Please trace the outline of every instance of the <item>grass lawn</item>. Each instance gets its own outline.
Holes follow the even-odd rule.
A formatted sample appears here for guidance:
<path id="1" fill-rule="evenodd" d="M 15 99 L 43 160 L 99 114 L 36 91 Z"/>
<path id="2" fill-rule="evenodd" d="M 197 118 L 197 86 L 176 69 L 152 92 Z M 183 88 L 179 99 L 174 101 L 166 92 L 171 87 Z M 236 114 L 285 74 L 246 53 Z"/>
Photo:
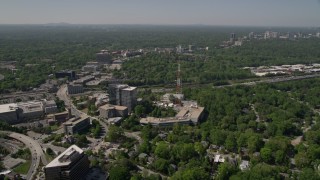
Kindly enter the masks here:
<path id="1" fill-rule="evenodd" d="M 50 162 L 54 159 L 54 156 L 50 155 L 46 153 L 45 152 L 45 156 L 49 163 Z"/>
<path id="2" fill-rule="evenodd" d="M 31 161 L 29 160 L 25 162 L 26 163 L 21 164 L 13 169 L 14 172 L 21 174 L 27 174 L 29 169 L 31 165 Z"/>

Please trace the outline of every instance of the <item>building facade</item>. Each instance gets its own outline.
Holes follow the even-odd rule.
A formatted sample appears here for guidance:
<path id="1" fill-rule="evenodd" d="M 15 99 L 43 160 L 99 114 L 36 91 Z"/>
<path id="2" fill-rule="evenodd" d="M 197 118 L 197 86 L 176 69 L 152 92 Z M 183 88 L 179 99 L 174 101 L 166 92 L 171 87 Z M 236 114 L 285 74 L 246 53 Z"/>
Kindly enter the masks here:
<path id="1" fill-rule="evenodd" d="M 106 105 L 99 107 L 100 116 L 101 118 L 105 118 L 108 119 L 106 118 L 121 117 L 127 117 L 128 115 L 128 108 L 124 106 L 119 106 L 107 104 Z"/>
<path id="2" fill-rule="evenodd" d="M 68 84 L 67 86 L 67 90 L 68 94 L 77 94 L 84 93 L 84 90 L 83 85 L 79 84 L 75 85 L 76 84 Z"/>
<path id="3" fill-rule="evenodd" d="M 63 70 L 65 71 L 60 71 L 55 73 L 55 76 L 57 79 L 62 78 L 66 78 L 66 77 L 70 80 L 76 79 L 76 75 L 75 71 L 71 70 Z"/>
<path id="4" fill-rule="evenodd" d="M 0 105 L 0 121 L 3 121 L 9 124 L 15 124 L 20 122 L 18 115 L 18 107 L 16 103 L 12 103 L 10 104 L 6 104 Z"/>
<path id="5" fill-rule="evenodd" d="M 61 179 L 70 180 L 78 180 L 85 179 L 86 176 L 89 171 L 89 167 L 90 163 L 87 156 L 82 149 L 76 146 L 77 145 L 72 145 L 65 151 L 47 165 L 46 165 L 44 169 L 45 175 L 45 179 L 48 180 L 57 180 Z"/>
<path id="6" fill-rule="evenodd" d="M 127 85 L 123 84 L 110 84 L 108 90 L 109 96 L 109 100 L 110 104 L 122 106 L 126 106 L 128 108 L 128 112 L 131 113 L 137 102 L 137 88 L 135 87 L 131 87 Z"/>
<path id="7" fill-rule="evenodd" d="M 84 117 L 77 118 L 73 118 L 63 124 L 64 132 L 65 134 L 70 135 L 78 133 L 83 131 L 87 129 L 90 125 L 90 118 L 88 116 L 84 116 Z"/>

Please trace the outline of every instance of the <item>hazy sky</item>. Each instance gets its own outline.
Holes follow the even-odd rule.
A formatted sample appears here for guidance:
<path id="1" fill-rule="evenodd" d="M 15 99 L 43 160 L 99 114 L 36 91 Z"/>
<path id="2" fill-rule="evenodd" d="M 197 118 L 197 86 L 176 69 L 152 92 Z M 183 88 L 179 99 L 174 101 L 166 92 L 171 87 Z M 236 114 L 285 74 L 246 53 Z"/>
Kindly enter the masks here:
<path id="1" fill-rule="evenodd" d="M 320 26 L 320 0 L 1 0 L 0 9 L 0 24 L 36 24 L 64 22 L 78 24 L 197 24 L 220 25 L 246 25 L 269 26 Z"/>

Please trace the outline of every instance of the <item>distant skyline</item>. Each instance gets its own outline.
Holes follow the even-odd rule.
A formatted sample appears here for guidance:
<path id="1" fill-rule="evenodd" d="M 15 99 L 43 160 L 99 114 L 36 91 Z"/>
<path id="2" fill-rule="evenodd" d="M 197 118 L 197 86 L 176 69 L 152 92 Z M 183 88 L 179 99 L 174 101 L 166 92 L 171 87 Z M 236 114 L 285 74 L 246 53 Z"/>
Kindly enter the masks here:
<path id="1" fill-rule="evenodd" d="M 164 25 L 191 25 L 195 24 L 212 25 L 258 26 L 284 26 L 307 27 L 320 27 L 320 0 L 236 0 L 159 0 L 27 0 L 23 1 L 17 0 L 5 0 L 1 2 L 0 11 L 0 24 L 38 24 L 57 23 L 64 22 L 74 24 L 141 24 Z"/>

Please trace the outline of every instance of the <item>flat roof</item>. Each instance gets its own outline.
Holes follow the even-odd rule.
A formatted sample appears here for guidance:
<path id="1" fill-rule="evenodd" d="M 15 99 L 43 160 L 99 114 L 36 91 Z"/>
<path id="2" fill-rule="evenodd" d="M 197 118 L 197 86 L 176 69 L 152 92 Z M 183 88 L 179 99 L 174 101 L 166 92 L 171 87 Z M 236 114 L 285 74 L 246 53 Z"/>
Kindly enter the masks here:
<path id="1" fill-rule="evenodd" d="M 74 125 L 80 122 L 88 119 L 89 117 L 90 116 L 85 116 L 87 115 L 80 117 L 76 118 L 72 118 L 66 122 L 62 124 L 69 125 Z"/>
<path id="2" fill-rule="evenodd" d="M 43 103 L 39 101 L 31 101 L 27 102 L 22 102 L 18 103 L 18 107 L 22 109 L 24 113 L 32 112 L 43 111 Z"/>
<path id="3" fill-rule="evenodd" d="M 17 105 L 16 103 L 12 103 L 8 104 L 1 104 L 0 107 L 0 113 L 3 113 L 16 111 Z"/>
<path id="4" fill-rule="evenodd" d="M 201 115 L 204 110 L 204 107 L 183 107 L 175 117 L 161 118 L 149 117 L 145 118 L 141 118 L 140 123 L 145 124 L 151 123 L 155 124 L 172 123 L 178 123 L 191 121 L 190 122 L 198 121 Z"/>
<path id="5" fill-rule="evenodd" d="M 83 150 L 77 146 L 75 145 L 73 145 L 68 148 L 68 149 L 63 152 L 57 157 L 44 167 L 48 168 L 51 167 L 64 166 L 69 165 L 72 161 L 71 156 L 75 153 L 79 153 L 79 155 L 83 153 Z"/>
<path id="6" fill-rule="evenodd" d="M 132 86 L 128 87 L 121 90 L 129 91 L 132 91 L 138 88 L 136 87 L 130 87 Z"/>
<path id="7" fill-rule="evenodd" d="M 124 110 L 129 109 L 125 106 L 121 106 L 117 105 L 105 104 L 107 105 L 100 106 L 99 109 L 108 110 L 113 109 L 120 110 Z"/>
<path id="8" fill-rule="evenodd" d="M 182 108 L 176 116 L 178 118 L 185 118 L 198 119 L 201 115 L 204 110 L 204 107 L 185 107 L 183 108 Z"/>
<path id="9" fill-rule="evenodd" d="M 158 118 L 152 117 L 149 117 L 145 118 L 141 118 L 140 123 L 146 124 L 151 123 L 155 124 L 170 123 L 182 122 L 186 122 L 190 121 L 190 119 L 182 118 L 171 117 L 165 118 Z"/>

